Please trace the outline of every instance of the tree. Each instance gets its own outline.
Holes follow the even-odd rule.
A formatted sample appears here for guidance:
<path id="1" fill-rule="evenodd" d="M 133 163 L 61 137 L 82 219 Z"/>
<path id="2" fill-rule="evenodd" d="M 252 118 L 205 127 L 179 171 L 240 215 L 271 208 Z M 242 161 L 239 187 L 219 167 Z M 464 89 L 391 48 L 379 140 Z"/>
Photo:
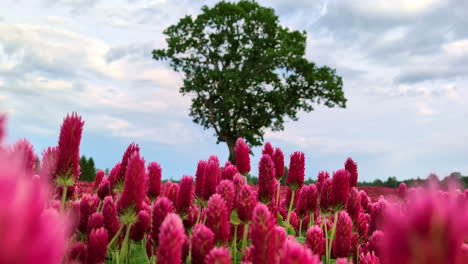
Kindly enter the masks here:
<path id="1" fill-rule="evenodd" d="M 342 89 L 342 79 L 335 74 L 335 70 L 325 66 L 320 68 L 305 58 L 306 40 L 306 32 L 294 31 L 279 25 L 279 20 L 273 9 L 260 6 L 257 2 L 244 0 L 237 3 L 221 2 L 210 8 L 203 5 L 202 13 L 195 18 L 188 16 L 180 19 L 178 23 L 165 29 L 167 49 L 155 49 L 152 56 L 156 60 L 168 60 L 175 71 L 183 72 L 185 77 L 180 93 L 192 96 L 190 115 L 195 123 L 200 124 L 205 129 L 214 128 L 217 143 L 224 142 L 228 145 L 230 163 L 235 163 L 234 147 L 237 138 L 242 137 L 252 146 L 262 145 L 265 130 L 283 131 L 285 119 L 298 120 L 298 111 L 311 112 L 314 108 L 314 104 L 323 104 L 328 107 L 346 107 L 346 101 Z"/>
<path id="2" fill-rule="evenodd" d="M 88 160 L 85 156 L 82 156 L 80 159 L 80 169 L 81 173 L 80 177 L 80 181 L 91 182 L 95 180 L 96 170 L 93 158 L 91 156 Z"/>

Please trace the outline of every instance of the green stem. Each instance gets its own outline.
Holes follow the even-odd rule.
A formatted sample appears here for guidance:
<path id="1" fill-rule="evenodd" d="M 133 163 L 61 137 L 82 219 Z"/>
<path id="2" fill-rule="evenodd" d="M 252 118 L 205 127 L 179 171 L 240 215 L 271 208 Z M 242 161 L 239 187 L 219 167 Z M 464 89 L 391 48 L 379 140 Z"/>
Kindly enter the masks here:
<path id="1" fill-rule="evenodd" d="M 326 218 L 324 217 L 322 217 L 322 223 L 325 235 L 325 264 L 327 264 L 329 263 L 329 259 L 328 240 L 328 233 L 327 229 Z"/>
<path id="2" fill-rule="evenodd" d="M 124 263 L 127 262 L 127 258 L 128 244 L 130 232 L 131 228 L 133 224 L 129 224 L 127 227 L 123 243 L 122 244 L 121 252 L 120 256 L 122 260 Z"/>
<path id="3" fill-rule="evenodd" d="M 248 233 L 249 223 L 245 223 L 244 226 L 243 236 L 242 245 L 242 250 L 245 250 L 247 241 Z"/>
<path id="4" fill-rule="evenodd" d="M 67 186 L 63 186 L 62 196 L 61 201 L 60 208 L 60 212 L 64 212 L 63 211 L 65 207 L 66 198 L 67 194 Z"/>
<path id="5" fill-rule="evenodd" d="M 278 184 L 276 198 L 276 202 L 275 200 L 276 204 L 276 207 L 278 207 L 279 203 L 280 190 L 281 184 L 279 179 L 277 182 Z"/>
<path id="6" fill-rule="evenodd" d="M 198 211 L 197 220 L 195 226 L 198 225 L 198 224 L 200 220 L 202 209 L 204 207 L 200 206 Z"/>
<path id="7" fill-rule="evenodd" d="M 300 219 L 299 228 L 299 237 L 303 236 L 301 235 L 302 233 L 302 227 L 303 219 Z"/>
<path id="8" fill-rule="evenodd" d="M 237 244 L 237 235 L 238 225 L 235 225 L 234 228 L 234 235 L 232 243 L 232 247 L 233 261 L 234 259 L 233 263 L 238 263 L 236 262 Z"/>
<path id="9" fill-rule="evenodd" d="M 310 212 L 309 215 L 309 220 L 308 229 L 313 226 L 315 225 L 315 219 L 314 212 Z"/>
<path id="10" fill-rule="evenodd" d="M 359 244 L 356 248 L 356 264 L 359 264 Z"/>
<path id="11" fill-rule="evenodd" d="M 98 206 L 97 212 L 101 212 L 101 209 L 103 208 L 101 208 L 103 204 L 103 202 L 101 199 Z"/>
<path id="12" fill-rule="evenodd" d="M 111 248 L 112 244 L 113 245 L 120 235 L 123 229 L 123 225 L 122 227 L 121 225 L 118 231 L 110 242 L 107 247 L 108 249 Z"/>
<path id="13" fill-rule="evenodd" d="M 289 206 L 287 217 L 286 226 L 289 227 L 289 223 L 291 214 L 294 201 L 295 191 L 292 191 L 291 198 L 291 200 Z"/>
<path id="14" fill-rule="evenodd" d="M 332 230 L 330 231 L 332 231 L 329 243 L 329 247 L 328 248 L 329 251 L 328 255 L 330 259 L 331 254 L 331 250 L 333 241 L 335 236 L 337 220 L 338 216 L 338 212 L 335 212 L 334 221 L 332 228 Z"/>

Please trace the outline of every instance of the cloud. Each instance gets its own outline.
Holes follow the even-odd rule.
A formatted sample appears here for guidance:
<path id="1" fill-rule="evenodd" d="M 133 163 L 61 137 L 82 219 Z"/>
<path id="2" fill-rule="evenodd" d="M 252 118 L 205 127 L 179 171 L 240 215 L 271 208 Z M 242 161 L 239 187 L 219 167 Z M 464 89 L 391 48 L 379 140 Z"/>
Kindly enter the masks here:
<path id="1" fill-rule="evenodd" d="M 432 116 L 437 114 L 437 113 L 434 109 L 430 108 L 427 104 L 423 103 L 420 103 L 416 105 L 417 114 L 423 116 Z"/>

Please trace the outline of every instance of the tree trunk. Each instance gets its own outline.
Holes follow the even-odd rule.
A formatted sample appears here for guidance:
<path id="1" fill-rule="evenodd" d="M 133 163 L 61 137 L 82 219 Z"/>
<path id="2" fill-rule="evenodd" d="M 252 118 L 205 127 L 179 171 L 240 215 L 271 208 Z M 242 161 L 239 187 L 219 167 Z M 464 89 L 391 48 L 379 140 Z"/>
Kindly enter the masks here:
<path id="1" fill-rule="evenodd" d="M 226 140 L 226 141 L 229 151 L 229 159 L 228 159 L 231 164 L 235 165 L 236 160 L 235 157 L 235 147 L 236 141 L 231 139 L 230 139 Z"/>

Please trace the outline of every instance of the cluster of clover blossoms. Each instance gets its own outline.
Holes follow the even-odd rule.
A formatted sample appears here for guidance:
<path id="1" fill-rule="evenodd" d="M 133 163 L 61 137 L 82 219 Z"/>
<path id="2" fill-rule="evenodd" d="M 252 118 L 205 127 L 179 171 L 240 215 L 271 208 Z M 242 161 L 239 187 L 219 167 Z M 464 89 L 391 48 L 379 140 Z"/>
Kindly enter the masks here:
<path id="1" fill-rule="evenodd" d="M 158 163 L 145 161 L 137 144 L 130 144 L 121 159 L 107 175 L 102 171 L 97 172 L 95 181 L 91 183 L 79 182 L 80 171 L 79 162 L 81 137 L 85 123 L 76 113 L 66 116 L 61 128 L 58 145 L 44 150 L 40 158 L 35 153 L 32 144 L 23 139 L 10 146 L 4 143 L 6 119 L 0 115 L 0 236 L 4 242 L 0 246 L 0 263 L 87 263 L 138 263 L 179 264 L 183 263 L 206 264 L 240 263 L 247 264 L 340 263 L 385 264 L 396 263 L 411 264 L 468 263 L 468 192 L 463 192 L 455 187 L 448 191 L 439 191 L 434 183 L 426 189 L 400 186 L 397 199 L 387 200 L 383 197 L 374 200 L 357 187 L 358 167 L 352 159 L 345 160 L 344 167 L 333 172 L 319 172 L 315 184 L 305 185 L 306 158 L 303 152 L 290 153 L 287 174 L 285 176 L 285 156 L 281 149 L 265 144 L 258 166 L 258 186 L 246 184 L 251 173 L 250 148 L 242 139 L 238 139 L 235 148 L 236 164 L 221 163 L 218 157 L 212 156 L 200 161 L 194 169 L 194 177 L 184 174 L 179 182 L 162 182 L 162 169 Z"/>

